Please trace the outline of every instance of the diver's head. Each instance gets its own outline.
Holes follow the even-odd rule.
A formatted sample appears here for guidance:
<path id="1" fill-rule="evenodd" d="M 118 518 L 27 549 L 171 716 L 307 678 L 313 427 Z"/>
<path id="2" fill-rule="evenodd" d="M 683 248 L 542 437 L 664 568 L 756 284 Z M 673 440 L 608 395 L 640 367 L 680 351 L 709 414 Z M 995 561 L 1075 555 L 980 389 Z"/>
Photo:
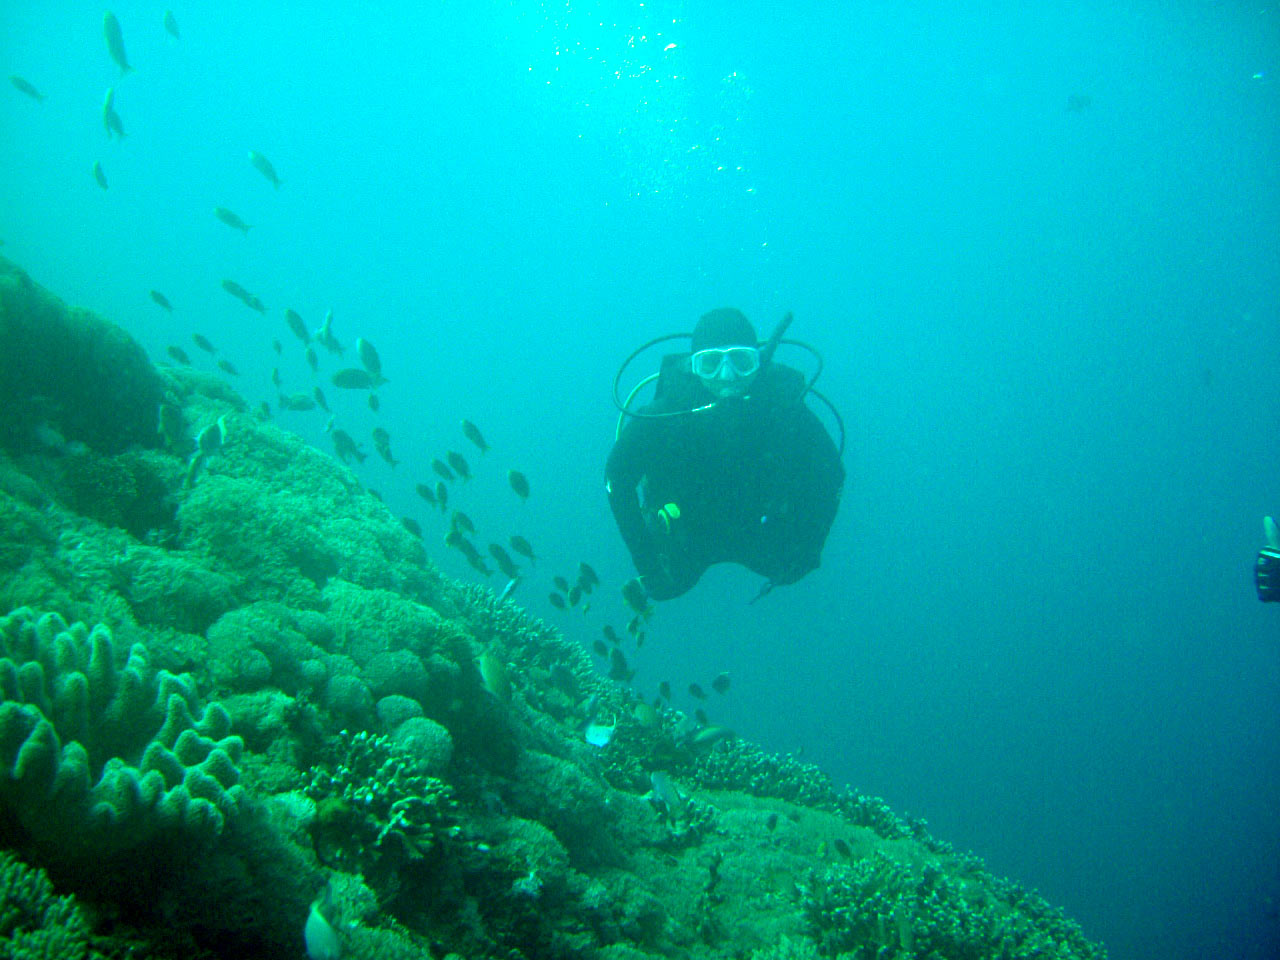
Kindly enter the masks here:
<path id="1" fill-rule="evenodd" d="M 691 368 L 710 392 L 719 399 L 744 396 L 759 372 L 760 360 L 757 337 L 754 328 L 741 312 L 732 308 L 719 308 L 703 315 L 694 329 L 691 340 Z"/>

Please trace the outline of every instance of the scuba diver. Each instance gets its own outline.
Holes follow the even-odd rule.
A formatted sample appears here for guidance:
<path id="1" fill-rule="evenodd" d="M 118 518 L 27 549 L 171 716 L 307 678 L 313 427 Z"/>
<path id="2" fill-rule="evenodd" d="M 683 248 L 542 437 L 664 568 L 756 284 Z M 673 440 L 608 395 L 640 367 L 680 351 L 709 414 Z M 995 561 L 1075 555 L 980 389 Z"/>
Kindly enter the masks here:
<path id="1" fill-rule="evenodd" d="M 1280 530 L 1272 517 L 1268 516 L 1264 518 L 1264 532 L 1267 544 L 1259 550 L 1255 565 L 1255 585 L 1258 597 L 1261 602 L 1280 602 Z"/>
<path id="2" fill-rule="evenodd" d="M 821 371 L 821 357 L 804 342 L 782 339 L 792 315 L 788 314 L 768 341 L 761 345 L 749 320 L 737 309 L 721 308 L 702 315 L 692 334 L 672 334 L 651 340 L 629 355 L 614 380 L 614 401 L 621 412 L 617 438 L 606 465 L 606 488 L 614 517 L 648 595 L 657 601 L 677 597 L 695 585 L 709 565 L 736 562 L 767 579 L 756 600 L 775 586 L 793 583 L 820 565 L 820 553 L 838 508 L 843 480 L 843 425 L 836 409 L 812 387 Z M 618 385 L 628 364 L 640 353 L 660 342 L 690 337 L 690 351 L 664 356 L 660 370 L 641 381 L 623 404 L 618 398 Z M 781 342 L 809 350 L 818 361 L 818 371 L 808 381 L 800 371 L 772 360 Z M 810 392 L 827 404 L 840 427 L 840 449 L 804 400 Z M 657 379 L 653 401 L 635 411 L 628 408 L 639 388 Z"/>

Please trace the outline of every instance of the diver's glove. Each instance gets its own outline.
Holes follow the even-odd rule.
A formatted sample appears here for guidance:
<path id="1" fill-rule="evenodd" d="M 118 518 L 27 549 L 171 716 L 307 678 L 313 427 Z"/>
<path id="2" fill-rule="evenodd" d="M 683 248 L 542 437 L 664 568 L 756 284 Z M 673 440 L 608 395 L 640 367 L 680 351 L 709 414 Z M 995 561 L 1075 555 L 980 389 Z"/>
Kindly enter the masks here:
<path id="1" fill-rule="evenodd" d="M 1263 602 L 1280 602 L 1280 530 L 1270 516 L 1264 518 L 1264 527 L 1268 544 L 1259 551 L 1255 565 L 1255 584 L 1259 600 Z"/>

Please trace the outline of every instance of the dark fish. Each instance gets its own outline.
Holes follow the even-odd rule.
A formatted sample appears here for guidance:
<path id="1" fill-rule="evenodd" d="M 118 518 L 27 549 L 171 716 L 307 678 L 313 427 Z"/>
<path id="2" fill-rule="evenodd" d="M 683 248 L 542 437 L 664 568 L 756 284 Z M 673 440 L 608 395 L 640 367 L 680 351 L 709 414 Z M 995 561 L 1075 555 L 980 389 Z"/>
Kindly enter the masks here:
<path id="1" fill-rule="evenodd" d="M 719 694 L 726 694 L 730 688 L 731 680 L 729 673 L 725 672 L 720 672 L 713 680 L 711 685 L 713 690 Z"/>
<path id="2" fill-rule="evenodd" d="M 444 480 L 452 482 L 456 479 L 449 466 L 437 458 L 431 461 L 431 466 L 434 472 Z"/>
<path id="3" fill-rule="evenodd" d="M 315 340 L 331 353 L 340 355 L 344 352 L 344 348 L 332 333 L 331 328 L 333 317 L 333 310 L 328 310 L 322 325 L 315 333 Z"/>
<path id="4" fill-rule="evenodd" d="M 380 457 L 393 468 L 400 462 L 393 457 L 390 447 L 390 437 L 388 432 L 382 427 L 375 427 L 372 432 L 375 448 Z"/>
<path id="5" fill-rule="evenodd" d="M 265 313 L 266 308 L 258 298 L 236 282 L 229 279 L 224 279 L 221 285 L 224 290 L 241 301 L 250 308 L 261 313 Z"/>
<path id="6" fill-rule="evenodd" d="M 199 333 L 193 333 L 192 338 L 195 344 L 202 350 L 211 354 L 217 353 L 216 349 L 208 339 Z"/>
<path id="7" fill-rule="evenodd" d="M 356 345 L 358 355 L 361 362 L 375 386 L 387 382 L 382 373 L 380 358 L 376 350 L 370 342 L 362 338 L 357 338 Z"/>
<path id="8" fill-rule="evenodd" d="M 608 674 L 609 678 L 619 682 L 629 682 L 634 674 L 629 668 L 625 657 L 620 648 L 612 647 L 610 653 L 610 669 Z"/>
<path id="9" fill-rule="evenodd" d="M 552 591 L 548 596 L 549 602 L 558 609 L 562 610 L 566 609 L 566 602 L 564 598 L 561 594 Z"/>
<path id="10" fill-rule="evenodd" d="M 119 116 L 114 109 L 114 88 L 108 88 L 105 95 L 102 110 L 103 125 L 109 139 L 114 135 L 121 139 L 126 136 Z"/>
<path id="11" fill-rule="evenodd" d="M 699 700 L 707 700 L 707 695 L 703 689 L 697 683 L 691 683 L 688 688 L 688 691 L 690 695 Z"/>
<path id="12" fill-rule="evenodd" d="M 122 75 L 133 70 L 127 59 L 123 40 L 122 31 L 118 19 L 108 10 L 104 14 L 103 23 L 104 35 L 107 43 L 110 56 L 120 68 Z"/>
<path id="13" fill-rule="evenodd" d="M 455 451 L 451 450 L 447 452 L 447 460 L 449 464 L 459 477 L 466 481 L 471 480 L 471 474 L 468 463 L 463 456 Z"/>
<path id="14" fill-rule="evenodd" d="M 590 588 L 599 585 L 600 581 L 596 572 L 590 565 L 585 562 L 580 562 L 579 567 L 579 583 L 582 584 L 586 592 L 590 592 Z"/>
<path id="15" fill-rule="evenodd" d="M 641 616 L 647 617 L 651 610 L 647 593 L 638 576 L 627 581 L 622 588 L 623 599 L 631 609 Z"/>
<path id="16" fill-rule="evenodd" d="M 16 75 L 10 75 L 9 79 L 11 83 L 17 90 L 30 97 L 38 102 L 43 102 L 46 96 L 39 92 L 31 83 L 20 76 Z"/>
<path id="17" fill-rule="evenodd" d="M 514 469 L 508 471 L 508 480 L 510 485 L 513 490 L 522 500 L 526 500 L 530 494 L 529 482 L 523 473 Z"/>
<path id="18" fill-rule="evenodd" d="M 180 39 L 178 26 L 175 18 L 171 10 L 165 10 L 162 19 L 164 29 L 172 36 L 176 39 Z"/>
<path id="19" fill-rule="evenodd" d="M 304 351 L 304 357 L 313 374 L 318 372 L 318 357 L 313 345 L 308 344 Z"/>
<path id="20" fill-rule="evenodd" d="M 270 161 L 262 154 L 254 150 L 250 150 L 248 155 L 250 163 L 268 180 L 278 189 L 282 182 L 277 175 Z"/>
<path id="21" fill-rule="evenodd" d="M 175 345 L 172 345 L 167 348 L 167 354 L 176 361 L 184 365 L 190 365 L 191 361 L 185 351 Z"/>
<path id="22" fill-rule="evenodd" d="M 281 409 L 297 412 L 306 412 L 315 409 L 316 404 L 312 396 L 302 393 L 296 393 L 288 395 L 280 395 L 278 402 Z"/>
<path id="23" fill-rule="evenodd" d="M 102 190 L 108 190 L 108 184 L 100 161 L 95 161 L 92 167 L 92 173 L 96 183 Z"/>
<path id="24" fill-rule="evenodd" d="M 553 583 L 558 590 L 567 594 L 569 589 L 569 583 L 563 576 L 555 576 L 553 579 Z"/>
<path id="25" fill-rule="evenodd" d="M 150 297 L 157 305 L 171 313 L 173 308 L 169 300 L 163 294 L 154 289 L 150 291 Z"/>
<path id="26" fill-rule="evenodd" d="M 273 385 L 278 389 L 282 383 L 282 379 L 278 367 L 274 367 L 272 370 L 271 379 Z"/>
<path id="27" fill-rule="evenodd" d="M 441 509 L 442 513 L 447 509 L 448 495 L 448 489 L 443 481 L 439 481 L 436 485 L 435 492 L 437 501 Z"/>
<path id="28" fill-rule="evenodd" d="M 423 539 L 423 534 L 420 525 L 411 517 L 406 516 L 401 518 L 401 521 L 406 530 L 418 539 Z"/>
<path id="29" fill-rule="evenodd" d="M 583 593 L 581 587 L 575 583 L 569 590 L 567 595 L 570 606 L 575 608 L 580 601 L 581 601 Z"/>
<path id="30" fill-rule="evenodd" d="M 602 632 L 606 639 L 615 645 L 620 644 L 621 639 L 612 626 L 607 624 L 602 627 Z"/>
<path id="31" fill-rule="evenodd" d="M 521 536 L 517 535 L 512 535 L 509 539 L 509 543 L 514 551 L 528 558 L 536 567 L 536 556 L 531 545 L 528 540 Z"/>
<path id="32" fill-rule="evenodd" d="M 219 206 L 214 208 L 215 217 L 220 221 L 230 227 L 241 231 L 246 234 L 252 227 L 235 213 L 227 208 Z"/>
<path id="33" fill-rule="evenodd" d="M 776 829 L 778 821 L 778 814 L 774 812 L 769 815 L 766 821 L 766 829 L 770 832 L 772 832 Z"/>
<path id="34" fill-rule="evenodd" d="M 282 354 L 283 347 L 279 339 L 272 339 L 272 347 L 275 353 L 278 355 Z"/>
<path id="35" fill-rule="evenodd" d="M 434 491 L 426 484 L 418 483 L 415 488 L 418 495 L 428 503 L 433 506 L 437 503 Z"/>
<path id="36" fill-rule="evenodd" d="M 463 419 L 461 425 L 464 435 L 479 449 L 482 454 L 488 451 L 489 447 L 477 426 L 469 420 Z"/>
<path id="37" fill-rule="evenodd" d="M 370 410 L 374 412 L 378 412 L 380 408 L 380 401 L 378 395 L 375 393 L 370 393 L 367 398 L 367 404 Z"/>
<path id="38" fill-rule="evenodd" d="M 466 533 L 475 534 L 475 527 L 468 515 L 461 511 L 455 509 L 452 514 L 451 519 L 451 526 Z"/>
<path id="39" fill-rule="evenodd" d="M 326 412 L 331 412 L 324 394 L 320 387 L 316 386 L 313 390 L 313 395 L 318 406 Z"/>
<path id="40" fill-rule="evenodd" d="M 263 420 L 268 420 L 272 419 L 271 409 L 267 401 L 264 400 L 260 402 L 258 412 L 259 418 Z"/>
<path id="41" fill-rule="evenodd" d="M 833 845 L 838 854 L 847 859 L 852 858 L 852 852 L 846 841 L 840 838 L 836 838 L 833 842 Z"/>
<path id="42" fill-rule="evenodd" d="M 509 578 L 518 574 L 518 569 L 511 557 L 501 545 L 495 543 L 491 543 L 488 548 L 490 554 L 497 563 L 500 568 Z"/>
<path id="43" fill-rule="evenodd" d="M 230 376 L 239 376 L 239 370 L 229 361 L 224 358 L 218 360 L 217 363 L 218 368 Z"/>
<path id="44" fill-rule="evenodd" d="M 470 566 L 478 572 L 487 577 L 492 575 L 493 571 L 485 564 L 482 558 L 477 555 L 476 556 L 468 555 L 467 560 Z"/>
<path id="45" fill-rule="evenodd" d="M 286 308 L 284 312 L 287 324 L 296 337 L 305 345 L 310 343 L 310 333 L 300 315 L 296 311 Z"/>
<path id="46" fill-rule="evenodd" d="M 638 635 L 640 631 L 640 626 L 642 621 L 640 614 L 635 614 L 628 623 L 626 628 L 628 633 L 634 637 Z"/>
<path id="47" fill-rule="evenodd" d="M 659 694 L 662 699 L 669 701 L 671 698 L 671 689 L 670 682 L 666 680 L 659 683 Z"/>
<path id="48" fill-rule="evenodd" d="M 607 656 L 609 648 L 602 640 L 596 639 L 592 645 L 592 649 L 598 656 L 603 657 Z"/>
<path id="49" fill-rule="evenodd" d="M 346 431 L 339 429 L 334 429 L 329 432 L 337 454 L 342 463 L 347 463 L 350 457 L 359 463 L 363 463 L 367 455 L 361 451 L 355 441 Z"/>
<path id="50" fill-rule="evenodd" d="M 334 386 L 344 389 L 367 390 L 372 386 L 372 381 L 367 372 L 359 368 L 345 368 L 334 373 L 330 378 Z"/>

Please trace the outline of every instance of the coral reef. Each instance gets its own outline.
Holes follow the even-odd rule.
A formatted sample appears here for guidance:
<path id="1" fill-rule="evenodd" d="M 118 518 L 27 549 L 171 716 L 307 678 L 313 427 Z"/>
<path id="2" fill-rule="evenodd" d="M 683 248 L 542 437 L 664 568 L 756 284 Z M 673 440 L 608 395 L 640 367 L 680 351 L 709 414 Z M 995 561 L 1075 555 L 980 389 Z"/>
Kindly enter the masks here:
<path id="1" fill-rule="evenodd" d="M 134 645 L 124 665 L 119 667 L 110 630 L 101 624 L 90 631 L 81 622 L 70 627 L 56 614 L 37 615 L 22 607 L 0 620 L 0 696 L 0 794 L 9 812 L 48 856 L 86 858 L 108 855 L 146 842 L 159 831 L 182 831 L 199 840 L 216 836 L 236 809 L 240 738 L 229 735 L 230 717 L 219 705 L 213 704 L 194 717 L 197 700 L 191 678 L 151 669 L 145 647 Z"/>
<path id="2" fill-rule="evenodd" d="M 158 407 L 163 396 L 163 383 L 139 345 L 123 329 L 82 309 L 68 308 L 9 260 L 0 257 L 0 364 L 0 447 L 21 453 L 45 446 L 79 443 L 103 454 L 116 454 L 135 446 L 155 446 Z"/>
<path id="3" fill-rule="evenodd" d="M 0 848 L 0 897 L 0 953 L 22 958 L 300 956 L 307 917 L 322 915 L 347 958 L 456 956 L 809 960 L 815 957 L 1105 957 L 1059 912 L 875 799 L 838 787 L 817 768 L 726 736 L 692 737 L 685 717 L 599 675 L 582 647 L 486 588 L 444 578 L 422 545 L 344 465 L 257 417 L 223 380 L 186 369 L 155 370 L 121 330 L 59 303 L 9 264 L 0 264 L 0 329 L 9 348 L 0 362 Z M 606 724 L 610 737 L 593 745 L 581 733 L 591 723 Z"/>

